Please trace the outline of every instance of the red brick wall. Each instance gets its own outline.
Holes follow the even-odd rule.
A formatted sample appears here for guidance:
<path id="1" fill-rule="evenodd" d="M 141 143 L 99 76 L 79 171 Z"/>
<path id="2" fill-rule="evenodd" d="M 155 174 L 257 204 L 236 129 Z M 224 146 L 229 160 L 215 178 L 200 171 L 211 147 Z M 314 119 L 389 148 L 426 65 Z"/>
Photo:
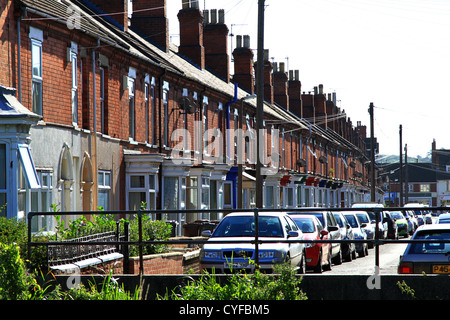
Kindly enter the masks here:
<path id="1" fill-rule="evenodd" d="M 143 264 L 144 268 L 144 274 L 183 274 L 183 253 L 168 253 L 166 254 L 160 254 L 144 256 L 144 260 Z M 130 258 L 130 274 L 139 274 L 139 258 Z"/>

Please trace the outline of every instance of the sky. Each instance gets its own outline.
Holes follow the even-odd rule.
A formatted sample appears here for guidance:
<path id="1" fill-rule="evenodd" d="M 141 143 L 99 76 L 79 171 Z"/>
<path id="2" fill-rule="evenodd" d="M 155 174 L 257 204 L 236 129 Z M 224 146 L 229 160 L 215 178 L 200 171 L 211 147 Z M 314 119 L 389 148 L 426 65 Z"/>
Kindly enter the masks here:
<path id="1" fill-rule="evenodd" d="M 358 121 L 367 126 L 367 133 L 370 137 L 370 119 L 368 110 L 371 102 L 374 106 L 374 132 L 379 144 L 380 154 L 400 155 L 400 124 L 402 128 L 402 151 L 407 146 L 408 157 L 425 157 L 431 150 L 432 143 L 435 138 L 437 149 L 450 149 L 450 0 L 265 0 L 264 48 L 269 49 L 269 55 L 274 62 L 285 62 L 288 69 L 299 71 L 303 92 L 313 91 L 313 87 L 323 84 L 325 93 L 336 92 L 338 107 L 345 112 L 355 127 Z M 230 30 L 229 49 L 235 48 L 235 35 L 250 35 L 252 48 L 257 58 L 258 0 L 199 0 L 200 9 L 225 9 L 225 22 Z M 173 43 L 179 44 L 179 28 L 177 14 L 181 7 L 181 0 L 167 0 L 170 36 Z"/>

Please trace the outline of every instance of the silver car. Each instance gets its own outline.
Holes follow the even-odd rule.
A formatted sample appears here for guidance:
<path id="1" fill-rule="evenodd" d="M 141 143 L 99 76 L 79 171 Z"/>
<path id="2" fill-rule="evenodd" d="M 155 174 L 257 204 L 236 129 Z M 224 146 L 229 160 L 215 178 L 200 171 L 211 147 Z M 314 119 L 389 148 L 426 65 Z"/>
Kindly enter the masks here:
<path id="1" fill-rule="evenodd" d="M 450 224 L 432 224 L 419 227 L 411 239 L 414 240 L 423 240 L 429 242 L 419 242 L 409 243 L 404 253 L 400 258 L 398 269 L 398 274 L 420 274 L 424 273 L 429 274 L 450 274 L 450 260 L 449 256 L 450 248 L 450 243 L 440 242 L 438 240 L 450 240 Z"/>
<path id="2" fill-rule="evenodd" d="M 251 243 L 242 243 L 242 241 L 255 240 L 255 218 L 253 212 L 245 213 L 237 213 L 231 213 L 224 217 L 212 233 L 209 230 L 202 233 L 203 236 L 210 236 L 208 243 L 205 243 L 201 251 L 200 258 L 200 262 L 202 269 L 212 272 L 219 273 L 226 273 L 238 270 L 243 270 L 253 272 L 255 268 L 255 245 Z M 303 240 L 303 235 L 301 231 L 292 219 L 286 213 L 276 212 L 260 212 L 258 216 L 258 237 L 263 243 L 258 246 L 259 255 L 259 267 L 261 271 L 271 272 L 274 265 L 289 261 L 300 273 L 304 273 L 306 268 L 306 262 L 305 247 L 304 243 L 295 243 L 297 242 L 285 243 L 281 242 L 275 243 L 264 243 L 264 241 L 285 240 Z M 230 243 L 227 241 L 237 241 Z"/>

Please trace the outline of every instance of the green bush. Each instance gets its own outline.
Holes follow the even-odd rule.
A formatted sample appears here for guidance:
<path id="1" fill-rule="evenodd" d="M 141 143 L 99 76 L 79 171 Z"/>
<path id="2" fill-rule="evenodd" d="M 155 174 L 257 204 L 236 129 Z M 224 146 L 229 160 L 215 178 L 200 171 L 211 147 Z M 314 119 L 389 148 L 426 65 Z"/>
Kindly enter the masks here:
<path id="1" fill-rule="evenodd" d="M 151 217 L 148 215 L 142 215 L 142 237 L 143 241 L 164 241 L 169 239 L 171 235 L 172 226 L 164 221 L 162 220 L 151 220 Z M 168 248 L 167 244 L 151 244 L 143 246 L 143 254 L 151 254 L 167 252 Z M 135 241 L 136 243 L 139 239 L 139 230 L 138 219 L 135 217 L 129 221 L 130 241 Z M 139 251 L 137 246 L 130 246 L 130 256 L 137 256 Z"/>
<path id="2" fill-rule="evenodd" d="M 159 297 L 160 299 L 185 300 L 307 300 L 307 296 L 300 290 L 301 278 L 296 276 L 296 271 L 293 267 L 287 264 L 276 265 L 274 270 L 276 274 L 270 275 L 262 273 L 257 268 L 254 273 L 249 275 L 245 273 L 234 273 L 228 280 L 227 284 L 221 285 L 214 274 L 203 273 L 200 279 L 189 282 L 188 285 L 179 288 L 169 296 L 168 294 L 164 297 Z"/>
<path id="3" fill-rule="evenodd" d="M 25 264 L 21 258 L 19 247 L 14 244 L 0 243 L 0 299 L 5 300 L 16 300 L 28 298 L 28 291 L 31 278 L 27 273 L 27 270 Z"/>

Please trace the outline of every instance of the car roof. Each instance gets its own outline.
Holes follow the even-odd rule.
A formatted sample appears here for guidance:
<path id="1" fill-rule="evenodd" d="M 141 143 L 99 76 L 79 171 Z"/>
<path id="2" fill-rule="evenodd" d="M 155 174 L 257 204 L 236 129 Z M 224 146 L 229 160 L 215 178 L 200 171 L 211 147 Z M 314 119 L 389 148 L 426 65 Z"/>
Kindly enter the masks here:
<path id="1" fill-rule="evenodd" d="M 440 218 L 446 219 L 450 219 L 450 213 L 444 213 L 440 215 L 439 215 L 438 219 L 442 219 Z"/>
<path id="2" fill-rule="evenodd" d="M 368 203 L 356 203 L 352 204 L 352 208 L 370 208 L 374 207 L 378 208 L 381 207 L 385 207 L 382 204 L 378 203 L 366 202 Z"/>
<path id="3" fill-rule="evenodd" d="M 306 218 L 319 221 L 320 223 L 320 220 L 314 215 L 308 214 L 304 214 L 298 213 L 300 214 L 292 214 L 289 216 L 293 219 L 298 218 Z"/>
<path id="4" fill-rule="evenodd" d="M 287 215 L 287 213 L 283 212 L 273 211 L 275 212 L 269 211 L 261 211 L 263 212 L 258 212 L 258 215 L 261 216 L 279 216 L 279 217 Z M 223 218 L 230 216 L 253 216 L 254 214 L 254 212 L 233 212 L 228 214 Z"/>
<path id="5" fill-rule="evenodd" d="M 419 231 L 430 230 L 428 231 L 437 230 L 450 231 L 450 224 L 425 224 L 427 225 L 423 225 L 418 228 L 417 231 Z"/>

